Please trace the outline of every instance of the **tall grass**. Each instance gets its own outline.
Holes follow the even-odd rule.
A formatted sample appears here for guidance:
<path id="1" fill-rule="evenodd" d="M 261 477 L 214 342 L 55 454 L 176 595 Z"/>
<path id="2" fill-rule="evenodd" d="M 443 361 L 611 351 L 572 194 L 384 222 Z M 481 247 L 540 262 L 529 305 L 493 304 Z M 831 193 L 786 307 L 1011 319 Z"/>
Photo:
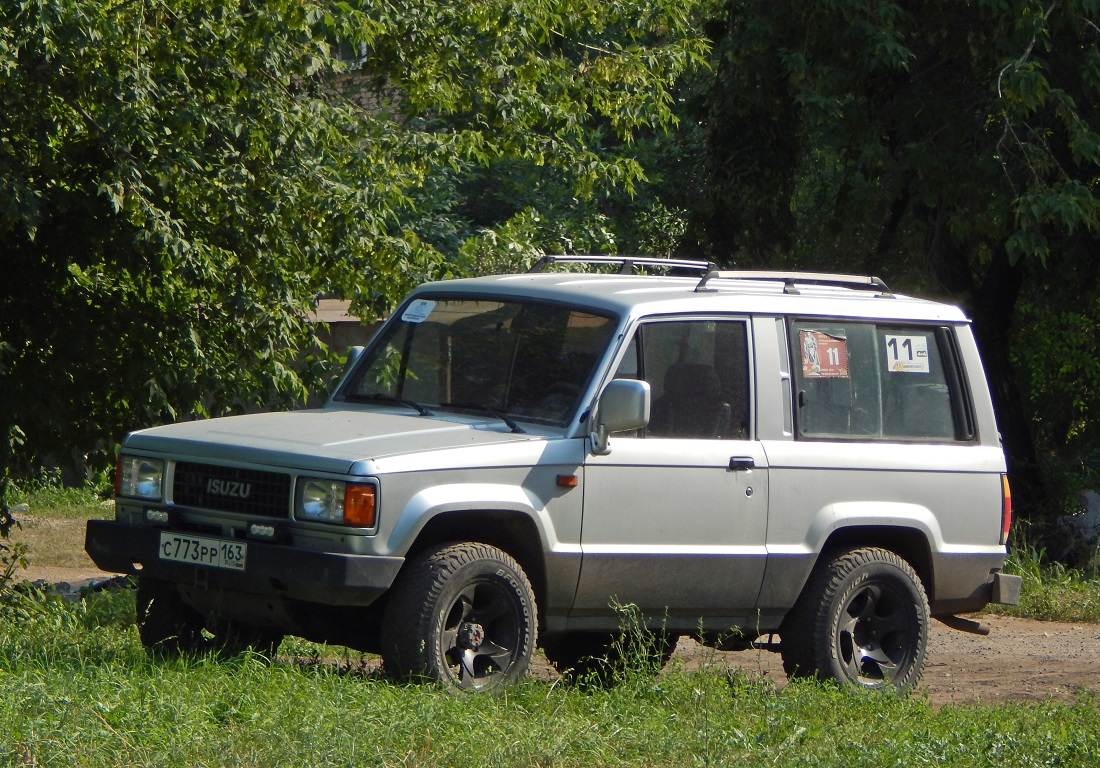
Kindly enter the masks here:
<path id="1" fill-rule="evenodd" d="M 1017 528 L 1005 570 L 1023 578 L 1021 601 L 1018 606 L 990 605 L 988 611 L 1001 614 L 1055 621 L 1100 623 L 1100 572 L 1096 568 L 1076 569 L 1047 557 L 1046 550 L 1031 543 L 1024 528 Z"/>
<path id="2" fill-rule="evenodd" d="M 658 676 L 630 673 L 617 687 L 605 688 L 529 680 L 498 695 L 455 696 L 430 686 L 399 685 L 331 663 L 266 662 L 249 654 L 221 664 L 212 659 L 153 661 L 145 657 L 132 625 L 132 593 L 95 593 L 76 603 L 30 590 L 7 598 L 0 636 L 0 765 L 103 766 L 586 766 L 692 766 L 1077 765 L 1100 764 L 1096 701 L 1084 693 L 1076 701 L 934 707 L 920 698 L 855 693 L 829 685 L 797 681 L 782 688 L 707 664 L 697 669 L 673 668 Z"/>
<path id="3" fill-rule="evenodd" d="M 110 495 L 111 488 L 107 479 L 102 477 L 80 486 L 66 485 L 62 480 L 60 472 L 42 469 L 37 476 L 11 482 L 9 493 L 12 504 L 25 504 L 32 510 L 44 512 L 54 517 L 93 517 L 100 516 L 104 500 Z"/>
<path id="4" fill-rule="evenodd" d="M 919 696 L 864 695 L 817 682 L 795 681 L 779 689 L 770 682 L 726 669 L 717 655 L 697 668 L 672 667 L 657 677 L 643 664 L 629 665 L 618 685 L 607 687 L 528 680 L 495 696 L 454 696 L 430 686 L 395 685 L 332 650 L 288 638 L 276 663 L 246 655 L 224 663 L 209 659 L 151 661 L 143 651 L 133 625 L 133 591 L 95 592 L 75 602 L 25 586 L 0 598 L 0 766 L 542 766 L 909 766 L 1100 765 L 1098 703 L 1086 692 L 1073 701 L 933 706 Z M 1016 545 L 1009 568 L 1024 576 L 1024 605 L 1005 611 L 1047 618 L 1100 622 L 1100 585 L 1094 577 L 1046 562 L 1042 552 Z M 29 499 L 37 514 L 90 517 L 103 513 L 95 493 L 76 498 L 40 488 Z"/>

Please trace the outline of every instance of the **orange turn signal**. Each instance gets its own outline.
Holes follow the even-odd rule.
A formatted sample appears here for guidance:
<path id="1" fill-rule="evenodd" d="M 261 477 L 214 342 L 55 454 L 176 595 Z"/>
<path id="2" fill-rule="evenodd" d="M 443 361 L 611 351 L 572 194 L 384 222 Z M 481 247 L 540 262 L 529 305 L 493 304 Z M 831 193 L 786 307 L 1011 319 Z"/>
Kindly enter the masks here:
<path id="1" fill-rule="evenodd" d="M 376 515 L 375 490 L 374 485 L 349 483 L 346 487 L 344 509 L 344 523 L 360 527 L 374 527 Z"/>
<path id="2" fill-rule="evenodd" d="M 573 488 L 578 486 L 578 477 L 574 474 L 558 474 L 556 480 L 556 484 L 561 487 L 568 488 Z"/>

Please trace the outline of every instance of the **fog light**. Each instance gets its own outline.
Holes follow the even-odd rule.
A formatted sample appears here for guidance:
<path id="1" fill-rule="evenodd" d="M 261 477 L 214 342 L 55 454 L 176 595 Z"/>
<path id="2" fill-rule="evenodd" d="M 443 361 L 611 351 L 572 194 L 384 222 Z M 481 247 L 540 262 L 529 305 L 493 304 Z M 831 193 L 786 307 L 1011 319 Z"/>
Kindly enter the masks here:
<path id="1" fill-rule="evenodd" d="M 250 523 L 248 531 L 250 536 L 255 538 L 272 539 L 275 537 L 276 530 L 274 526 L 255 523 Z"/>
<path id="2" fill-rule="evenodd" d="M 145 520 L 152 525 L 164 526 L 168 525 L 170 520 L 169 514 L 166 510 L 151 509 L 147 509 L 144 514 Z"/>

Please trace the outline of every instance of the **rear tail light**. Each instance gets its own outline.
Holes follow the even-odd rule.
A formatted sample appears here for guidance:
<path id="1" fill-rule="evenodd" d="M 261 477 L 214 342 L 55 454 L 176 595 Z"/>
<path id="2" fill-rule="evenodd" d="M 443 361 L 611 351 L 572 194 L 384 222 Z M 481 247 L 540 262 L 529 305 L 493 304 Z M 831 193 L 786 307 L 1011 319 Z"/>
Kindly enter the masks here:
<path id="1" fill-rule="evenodd" d="M 1005 473 L 1001 475 L 1002 489 L 1001 535 L 1000 544 L 1007 545 L 1012 521 L 1012 507 L 1011 492 L 1008 477 Z"/>

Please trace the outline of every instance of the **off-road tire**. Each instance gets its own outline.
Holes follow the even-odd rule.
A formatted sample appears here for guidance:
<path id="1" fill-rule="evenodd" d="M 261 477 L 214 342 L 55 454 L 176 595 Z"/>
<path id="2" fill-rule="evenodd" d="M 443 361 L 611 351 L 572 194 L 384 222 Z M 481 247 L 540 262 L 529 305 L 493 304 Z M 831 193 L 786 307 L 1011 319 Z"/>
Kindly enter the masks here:
<path id="1" fill-rule="evenodd" d="M 923 673 L 929 628 L 929 606 L 923 585 L 912 567 L 895 553 L 880 548 L 868 547 L 846 551 L 814 571 L 801 596 L 781 629 L 781 651 L 785 672 L 791 677 L 814 677 L 824 680 L 833 680 L 858 688 L 893 688 L 903 692 L 915 687 Z"/>
<path id="2" fill-rule="evenodd" d="M 273 627 L 259 627 L 233 620 L 222 620 L 215 624 L 211 630 L 212 636 L 209 640 L 210 647 L 219 657 L 228 658 L 250 651 L 272 661 L 276 657 L 278 648 L 285 636 L 283 632 Z"/>
<path id="3" fill-rule="evenodd" d="M 525 675 L 536 643 L 537 613 L 534 592 L 524 572 L 513 558 L 496 547 L 479 543 L 454 543 L 427 550 L 406 563 L 389 593 L 382 628 L 382 654 L 386 673 L 400 679 L 430 679 L 457 691 L 494 689 L 517 681 Z"/>

